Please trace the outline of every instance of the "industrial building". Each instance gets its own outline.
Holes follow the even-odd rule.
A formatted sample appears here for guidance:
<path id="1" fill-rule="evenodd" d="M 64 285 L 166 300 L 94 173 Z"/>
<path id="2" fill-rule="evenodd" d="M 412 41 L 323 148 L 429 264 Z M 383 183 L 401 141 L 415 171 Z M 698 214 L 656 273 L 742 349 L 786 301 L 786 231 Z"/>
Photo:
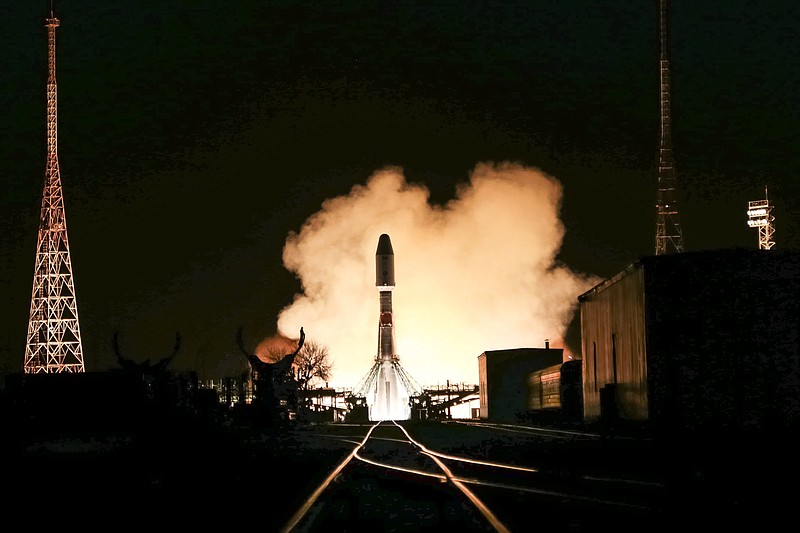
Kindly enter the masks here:
<path id="1" fill-rule="evenodd" d="M 563 362 L 563 348 L 550 348 L 548 342 L 544 348 L 523 348 L 487 351 L 478 356 L 479 378 L 480 418 L 484 420 L 501 421 L 518 421 L 530 407 L 530 399 L 533 394 L 531 387 L 531 377 L 534 373 Z"/>
<path id="2" fill-rule="evenodd" d="M 579 423 L 583 421 L 582 359 L 571 359 L 564 362 L 545 368 L 530 375 L 528 379 L 530 395 L 528 399 L 528 411 L 523 414 L 525 418 L 532 422 L 551 422 L 558 421 L 566 423 Z"/>
<path id="3" fill-rule="evenodd" d="M 703 429 L 761 430 L 795 428 L 800 420 L 800 359 L 798 322 L 800 315 L 800 253 L 793 251 L 727 249 L 646 257 L 579 296 L 583 361 L 583 388 L 584 418 L 586 422 L 607 420 L 644 422 L 656 429 L 698 430 Z"/>

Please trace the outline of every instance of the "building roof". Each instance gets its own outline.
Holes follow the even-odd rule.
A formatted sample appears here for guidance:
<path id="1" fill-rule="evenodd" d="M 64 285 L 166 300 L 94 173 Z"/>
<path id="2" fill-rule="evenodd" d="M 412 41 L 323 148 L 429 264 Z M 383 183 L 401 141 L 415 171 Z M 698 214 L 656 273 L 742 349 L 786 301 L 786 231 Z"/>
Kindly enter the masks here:
<path id="1" fill-rule="evenodd" d="M 599 293 L 634 272 L 643 268 L 647 271 L 656 268 L 668 270 L 697 270 L 713 264 L 731 267 L 738 265 L 743 269 L 753 269 L 758 266 L 779 264 L 787 266 L 783 271 L 787 276 L 796 279 L 800 278 L 800 250 L 765 250 L 745 248 L 728 248 L 723 249 L 696 251 L 654 256 L 646 256 L 631 264 L 622 271 L 578 296 L 578 301 L 581 302 Z"/>
<path id="2" fill-rule="evenodd" d="M 506 357 L 523 355 L 527 354 L 532 355 L 536 353 L 544 352 L 563 351 L 563 348 L 545 347 L 539 347 L 535 348 L 517 348 L 497 350 L 488 350 L 479 355 L 479 357 L 484 356 L 495 358 L 498 357 Z"/>

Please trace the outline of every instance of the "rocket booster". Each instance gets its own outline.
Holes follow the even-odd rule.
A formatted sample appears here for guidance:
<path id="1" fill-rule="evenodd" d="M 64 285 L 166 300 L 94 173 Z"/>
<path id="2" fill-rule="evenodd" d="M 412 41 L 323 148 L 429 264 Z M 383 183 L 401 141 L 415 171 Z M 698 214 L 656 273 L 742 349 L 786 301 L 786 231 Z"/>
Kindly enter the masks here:
<path id="1" fill-rule="evenodd" d="M 397 361 L 397 355 L 393 352 L 395 347 L 392 310 L 392 291 L 395 285 L 394 266 L 394 255 L 391 241 L 388 234 L 382 234 L 379 239 L 376 255 L 376 286 L 379 291 L 379 307 L 380 305 L 378 340 L 378 350 L 377 361 Z"/>
<path id="2" fill-rule="evenodd" d="M 395 351 L 395 336 L 392 305 L 392 294 L 395 286 L 394 253 L 389 235 L 383 233 L 379 239 L 376 255 L 376 285 L 379 295 L 378 348 L 375 362 L 370 372 L 371 379 L 369 409 L 370 420 L 387 420 L 410 419 L 410 400 L 409 380 L 399 363 L 399 358 Z"/>

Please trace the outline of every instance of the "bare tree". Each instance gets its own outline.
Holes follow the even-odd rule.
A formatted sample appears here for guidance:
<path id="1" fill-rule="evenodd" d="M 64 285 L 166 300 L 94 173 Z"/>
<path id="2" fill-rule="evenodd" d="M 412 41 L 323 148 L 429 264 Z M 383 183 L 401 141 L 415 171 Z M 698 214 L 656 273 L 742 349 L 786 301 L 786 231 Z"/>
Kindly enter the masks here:
<path id="1" fill-rule="evenodd" d="M 294 367 L 301 390 L 309 390 L 317 381 L 328 382 L 333 367 L 327 347 L 313 341 L 308 341 L 303 347 L 297 355 L 294 361 Z"/>
<path id="2" fill-rule="evenodd" d="M 290 364 L 292 376 L 297 382 L 299 390 L 309 390 L 320 381 L 325 382 L 330 379 L 333 366 L 329 355 L 328 348 L 314 341 L 300 343 L 293 358 L 283 353 L 285 346 L 273 346 L 267 349 L 263 356 L 270 363 L 276 365 L 284 365 L 288 372 Z"/>

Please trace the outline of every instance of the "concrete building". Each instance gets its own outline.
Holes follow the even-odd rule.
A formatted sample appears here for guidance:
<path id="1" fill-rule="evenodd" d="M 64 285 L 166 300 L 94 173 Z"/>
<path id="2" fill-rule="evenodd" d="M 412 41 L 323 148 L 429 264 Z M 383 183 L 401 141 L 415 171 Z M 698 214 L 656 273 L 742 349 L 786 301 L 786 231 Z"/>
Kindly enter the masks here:
<path id="1" fill-rule="evenodd" d="M 521 415 L 529 409 L 530 399 L 533 393 L 530 389 L 531 375 L 536 372 L 563 362 L 563 348 L 550 348 L 547 343 L 545 348 L 523 348 L 487 351 L 478 356 L 479 377 L 480 418 L 484 420 L 501 421 L 518 421 Z"/>
<path id="2" fill-rule="evenodd" d="M 586 422 L 608 419 L 644 421 L 656 428 L 683 429 L 711 429 L 784 428 L 797 425 L 800 420 L 800 328 L 800 254 L 796 251 L 728 249 L 647 257 L 579 296 L 582 341 L 584 418 Z"/>

